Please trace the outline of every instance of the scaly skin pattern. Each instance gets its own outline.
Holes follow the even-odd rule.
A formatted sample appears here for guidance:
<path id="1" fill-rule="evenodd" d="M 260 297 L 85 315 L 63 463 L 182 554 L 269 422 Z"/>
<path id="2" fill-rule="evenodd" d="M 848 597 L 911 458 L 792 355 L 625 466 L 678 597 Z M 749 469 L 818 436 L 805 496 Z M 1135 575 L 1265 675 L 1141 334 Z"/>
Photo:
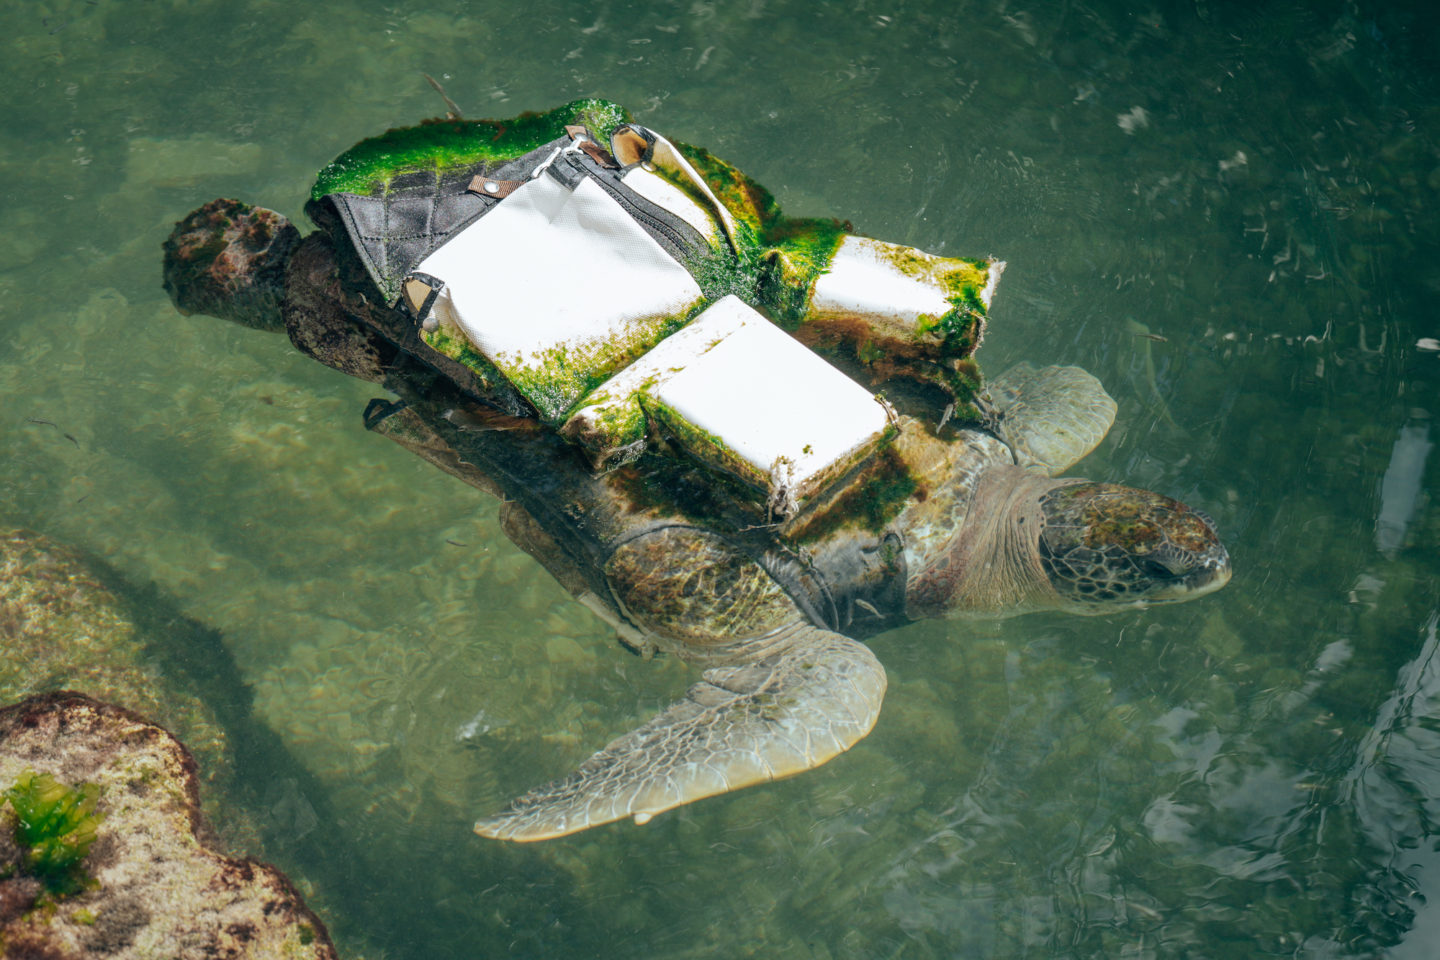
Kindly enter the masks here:
<path id="1" fill-rule="evenodd" d="M 962 448 L 968 455 L 958 458 L 941 504 L 918 504 L 913 517 L 902 515 L 907 532 L 923 533 L 924 551 L 917 556 L 907 587 L 907 612 L 914 619 L 962 615 L 1004 615 L 1051 606 L 1052 590 L 1036 566 L 1032 541 L 1039 528 L 1032 506 L 1037 493 L 1056 483 L 1048 477 L 1020 469 L 1010 462 L 1008 448 L 988 434 L 967 430 L 968 437 Z"/>
<path id="2" fill-rule="evenodd" d="M 1181 600 L 1228 578 L 1229 560 L 1208 518 L 1179 502 L 1156 493 L 1105 483 L 1076 483 L 1054 489 L 1041 498 L 1045 526 L 1037 544 L 1041 565 L 1059 594 L 1072 605 L 1100 607 L 1131 601 L 1139 603 Z"/>
<path id="3" fill-rule="evenodd" d="M 913 423 L 906 423 L 897 448 L 912 473 L 922 478 L 926 496 L 909 503 L 895 521 L 895 527 L 903 533 L 909 576 L 907 586 L 907 610 L 911 619 L 943 615 L 935 584 L 946 576 L 945 571 L 954 565 L 954 545 L 963 539 L 975 512 L 976 494 L 985 475 L 994 467 L 1012 464 L 1010 450 L 990 433 L 976 430 L 958 431 L 954 440 L 946 444 L 930 436 Z"/>
<path id="4" fill-rule="evenodd" d="M 681 700 L 642 727 L 612 742 L 589 759 L 571 776 L 536 789 L 515 800 L 504 813 L 477 822 L 475 830 L 485 836 L 522 841 L 544 839 L 629 816 L 642 824 L 661 811 L 701 798 L 796 774 L 826 762 L 862 738 L 873 727 L 885 687 L 885 673 L 868 649 L 846 638 L 797 624 L 780 652 L 746 664 L 709 669 Z"/>
<path id="5" fill-rule="evenodd" d="M 689 645 L 707 645 L 730 638 L 760 636 L 796 619 L 796 606 L 762 567 L 743 558 L 717 534 L 689 527 L 663 528 L 618 546 L 607 563 L 604 571 L 628 619 L 650 632 Z"/>

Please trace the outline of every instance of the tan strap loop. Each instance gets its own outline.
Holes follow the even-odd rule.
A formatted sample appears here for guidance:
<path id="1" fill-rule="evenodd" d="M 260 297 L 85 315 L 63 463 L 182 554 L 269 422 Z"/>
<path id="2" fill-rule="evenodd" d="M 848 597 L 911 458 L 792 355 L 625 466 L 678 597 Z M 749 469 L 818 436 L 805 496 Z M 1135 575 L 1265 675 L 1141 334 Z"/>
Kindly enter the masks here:
<path id="1" fill-rule="evenodd" d="M 592 141 L 586 140 L 579 143 L 579 149 L 601 166 L 608 169 L 618 169 L 620 165 L 610 153 Z"/>
<path id="2" fill-rule="evenodd" d="M 503 199 L 527 181 L 523 180 L 498 180 L 485 177 L 481 175 L 475 175 L 467 187 L 467 191 L 483 196 Z"/>

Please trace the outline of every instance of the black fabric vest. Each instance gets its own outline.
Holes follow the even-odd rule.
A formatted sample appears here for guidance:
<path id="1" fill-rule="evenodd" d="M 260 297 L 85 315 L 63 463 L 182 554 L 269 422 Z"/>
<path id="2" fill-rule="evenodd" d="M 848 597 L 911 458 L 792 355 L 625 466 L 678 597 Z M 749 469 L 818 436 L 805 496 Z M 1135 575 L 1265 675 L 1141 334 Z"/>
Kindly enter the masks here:
<path id="1" fill-rule="evenodd" d="M 337 192 L 307 204 L 307 214 L 322 227 L 338 222 L 367 272 L 390 306 L 399 306 L 401 282 L 428 254 L 500 204 L 508 190 L 528 180 L 547 159 L 572 143 L 571 137 L 561 137 L 514 159 L 491 168 L 478 164 L 437 175 L 429 170 L 395 176 L 381 197 Z M 616 200 L 631 217 L 681 264 L 687 265 L 712 252 L 702 236 L 684 220 L 644 198 L 624 184 L 619 167 L 604 150 L 563 152 L 542 172 L 572 186 L 588 176 Z M 495 193 L 486 193 L 485 182 L 496 184 Z"/>

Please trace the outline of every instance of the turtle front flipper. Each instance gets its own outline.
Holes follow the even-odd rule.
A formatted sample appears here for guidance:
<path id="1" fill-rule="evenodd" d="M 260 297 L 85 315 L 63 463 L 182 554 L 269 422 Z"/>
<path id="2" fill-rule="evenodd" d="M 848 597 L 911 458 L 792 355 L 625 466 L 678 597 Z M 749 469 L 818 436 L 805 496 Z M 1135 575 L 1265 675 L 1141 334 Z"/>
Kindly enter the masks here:
<path id="1" fill-rule="evenodd" d="M 619 738 L 584 762 L 574 774 L 526 793 L 498 815 L 478 821 L 474 830 L 483 836 L 524 842 L 555 838 L 631 815 L 638 825 L 673 807 L 750 785 L 789 776 L 825 763 L 867 735 L 877 718 L 886 686 L 885 670 L 866 646 L 843 636 L 806 625 L 794 628 L 794 638 L 785 648 L 753 662 L 709 669 L 682 699 L 639 728 Z"/>
<path id="2" fill-rule="evenodd" d="M 999 417 L 998 433 L 1013 449 L 1018 465 L 1056 476 L 1084 457 L 1101 442 L 1115 419 L 1117 407 L 1097 378 L 1076 366 L 1049 366 L 1038 369 L 1028 363 L 1022 362 L 988 383 L 989 400 Z"/>

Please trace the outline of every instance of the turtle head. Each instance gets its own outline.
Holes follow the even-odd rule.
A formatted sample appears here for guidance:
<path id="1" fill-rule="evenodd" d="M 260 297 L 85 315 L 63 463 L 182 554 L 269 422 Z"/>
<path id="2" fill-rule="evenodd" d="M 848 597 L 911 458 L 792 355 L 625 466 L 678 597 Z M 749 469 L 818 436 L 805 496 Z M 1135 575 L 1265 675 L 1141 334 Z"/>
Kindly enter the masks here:
<path id="1" fill-rule="evenodd" d="M 1119 605 L 1177 602 L 1209 594 L 1227 583 L 1231 575 L 1230 559 L 1209 518 L 1176 500 L 1148 491 L 1111 484 L 1083 481 L 1055 486 L 1040 497 L 1041 527 L 1037 546 L 1040 564 L 1066 610 L 1083 613 L 1104 613 Z"/>

